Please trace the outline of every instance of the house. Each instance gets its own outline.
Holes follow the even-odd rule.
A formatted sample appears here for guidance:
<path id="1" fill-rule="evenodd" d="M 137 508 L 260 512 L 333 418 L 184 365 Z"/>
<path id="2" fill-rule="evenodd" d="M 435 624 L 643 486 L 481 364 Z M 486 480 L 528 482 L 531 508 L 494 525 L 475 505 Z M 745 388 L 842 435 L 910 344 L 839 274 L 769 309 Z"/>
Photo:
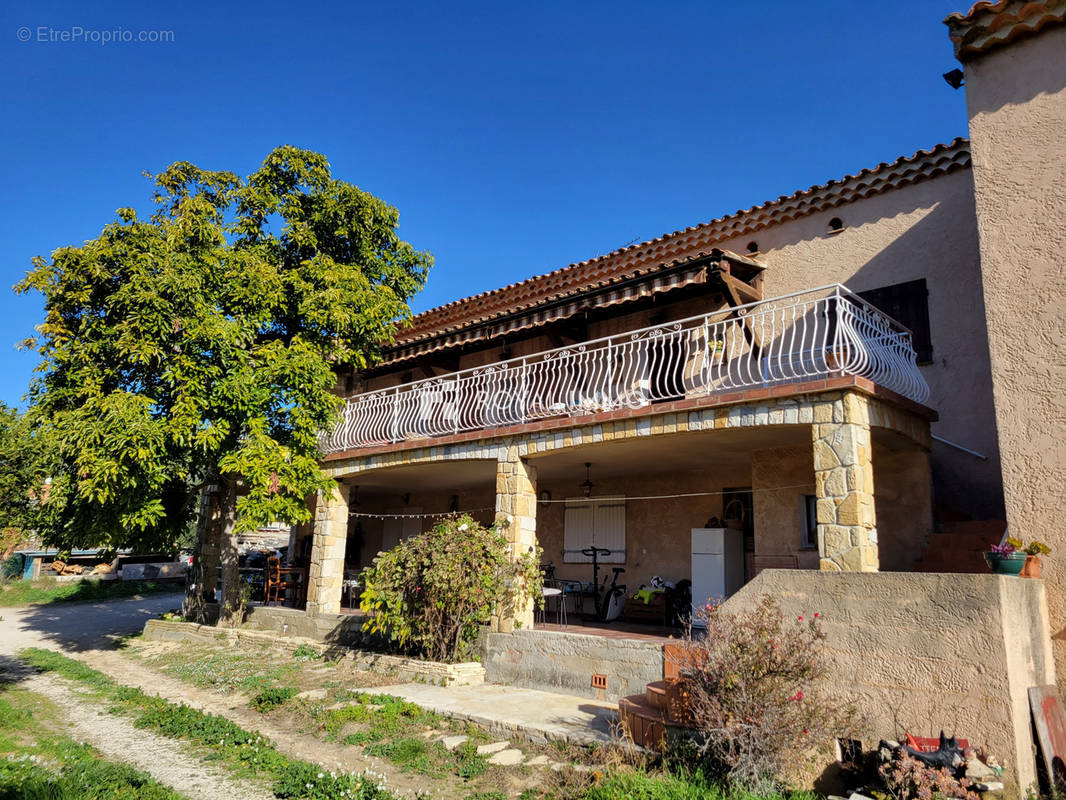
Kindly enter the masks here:
<path id="1" fill-rule="evenodd" d="M 744 527 L 746 593 L 772 592 L 788 603 L 817 602 L 838 615 L 840 681 L 888 728 L 891 703 L 912 702 L 924 722 L 955 710 L 954 720 L 1004 753 L 1019 792 L 1033 782 L 1027 686 L 1053 682 L 1066 668 L 1060 632 L 1066 625 L 1066 587 L 1054 578 L 1066 556 L 1066 355 L 1066 1 L 996 0 L 946 19 L 964 74 L 971 134 L 757 206 L 419 314 L 371 370 L 338 376 L 346 401 L 342 424 L 324 437 L 325 466 L 340 486 L 315 501 L 315 524 L 293 534 L 310 561 L 308 615 L 339 612 L 344 574 L 451 510 L 470 511 L 486 522 L 504 516 L 514 553 L 539 545 L 561 579 L 590 580 L 588 546 L 604 547 L 604 569 L 620 566 L 631 589 L 657 576 L 676 581 L 691 576 L 691 530 L 730 516 Z M 982 576 L 977 550 L 999 539 L 1006 525 L 1026 539 L 1042 539 L 1054 547 L 1047 584 Z M 497 624 L 511 677 L 555 646 L 540 638 L 529 607 Z M 575 637 L 554 654 L 553 678 L 611 660 Z M 613 661 L 609 695 L 625 692 L 633 675 Z M 964 621 L 965 634 L 941 635 L 945 613 Z"/>

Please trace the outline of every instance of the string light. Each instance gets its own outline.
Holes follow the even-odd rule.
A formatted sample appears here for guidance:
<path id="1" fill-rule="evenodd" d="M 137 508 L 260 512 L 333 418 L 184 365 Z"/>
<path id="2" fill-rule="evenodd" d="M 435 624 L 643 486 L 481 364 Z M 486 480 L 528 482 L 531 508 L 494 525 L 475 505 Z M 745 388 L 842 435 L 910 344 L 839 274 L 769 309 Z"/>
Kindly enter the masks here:
<path id="1" fill-rule="evenodd" d="M 406 514 L 401 513 L 396 514 L 361 512 L 349 512 L 350 516 L 380 519 L 420 519 L 455 516 L 496 510 L 494 506 L 463 510 L 428 513 Z M 727 491 L 712 491 L 668 494 L 664 495 L 627 496 L 623 498 L 626 502 L 638 501 L 670 500 L 697 497 L 733 495 L 740 493 L 735 490 Z M 754 495 L 764 493 L 810 488 L 810 483 L 764 488 L 755 488 L 744 490 Z M 581 502 L 582 498 L 564 498 L 562 499 L 538 500 L 541 505 Z"/>

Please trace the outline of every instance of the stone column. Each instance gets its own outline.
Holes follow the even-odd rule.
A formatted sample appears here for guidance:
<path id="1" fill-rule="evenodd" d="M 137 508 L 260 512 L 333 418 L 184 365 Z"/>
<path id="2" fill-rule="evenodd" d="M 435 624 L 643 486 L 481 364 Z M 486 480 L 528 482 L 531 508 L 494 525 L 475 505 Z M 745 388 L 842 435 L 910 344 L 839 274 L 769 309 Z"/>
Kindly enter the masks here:
<path id="1" fill-rule="evenodd" d="M 337 487 L 331 492 L 319 492 L 315 502 L 313 537 L 309 572 L 306 610 L 308 614 L 336 614 L 340 612 L 344 563 L 346 549 L 349 508 L 349 487 L 339 480 Z"/>
<path id="2" fill-rule="evenodd" d="M 536 548 L 536 513 L 537 505 L 536 468 L 521 459 L 516 448 L 512 447 L 498 460 L 496 484 L 496 514 L 497 524 L 506 524 L 504 530 L 508 541 L 509 555 L 514 560 Z M 493 628 L 502 632 L 510 632 L 519 626 L 533 628 L 534 598 L 529 598 L 521 608 L 504 608 L 493 620 Z"/>
<path id="3" fill-rule="evenodd" d="M 849 392 L 837 401 L 816 404 L 812 433 L 816 496 L 818 544 L 821 570 L 878 572 L 879 561 L 874 494 L 874 483 L 868 406 L 865 396 Z"/>

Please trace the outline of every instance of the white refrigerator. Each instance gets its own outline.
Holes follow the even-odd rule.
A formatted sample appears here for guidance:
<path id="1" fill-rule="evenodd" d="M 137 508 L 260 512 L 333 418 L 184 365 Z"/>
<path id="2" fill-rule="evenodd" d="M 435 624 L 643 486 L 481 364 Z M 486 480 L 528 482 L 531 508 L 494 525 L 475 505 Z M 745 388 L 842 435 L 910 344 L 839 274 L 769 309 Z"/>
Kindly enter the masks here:
<path id="1" fill-rule="evenodd" d="M 691 532 L 691 559 L 692 601 L 694 610 L 701 608 L 709 601 L 717 601 L 729 597 L 741 588 L 744 582 L 744 536 L 742 531 L 724 528 L 693 528 Z"/>

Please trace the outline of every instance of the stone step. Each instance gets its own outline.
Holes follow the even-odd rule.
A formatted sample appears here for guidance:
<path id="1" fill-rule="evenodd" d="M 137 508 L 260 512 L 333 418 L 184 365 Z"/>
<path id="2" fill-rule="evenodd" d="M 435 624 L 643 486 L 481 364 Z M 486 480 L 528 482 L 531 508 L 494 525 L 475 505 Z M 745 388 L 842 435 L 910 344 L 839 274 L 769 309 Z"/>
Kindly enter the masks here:
<path id="1" fill-rule="evenodd" d="M 664 712 L 668 712 L 666 685 L 666 681 L 656 681 L 648 684 L 647 683 L 645 695 L 647 703 L 651 706 Z"/>

